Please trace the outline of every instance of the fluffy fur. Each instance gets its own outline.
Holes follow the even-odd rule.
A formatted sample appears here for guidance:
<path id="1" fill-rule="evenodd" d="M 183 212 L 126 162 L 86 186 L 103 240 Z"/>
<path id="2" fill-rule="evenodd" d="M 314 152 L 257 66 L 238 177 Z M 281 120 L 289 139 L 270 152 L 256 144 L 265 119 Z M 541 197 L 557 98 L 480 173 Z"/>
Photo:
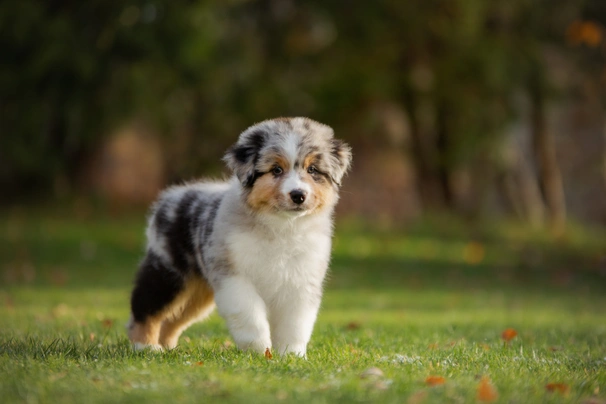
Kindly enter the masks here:
<path id="1" fill-rule="evenodd" d="M 135 347 L 174 348 L 180 335 L 190 324 L 206 317 L 216 305 L 238 347 L 262 353 L 272 348 L 278 352 L 305 355 L 320 304 L 323 282 L 330 258 L 333 212 L 342 178 L 350 166 L 351 154 L 349 146 L 334 137 L 330 127 L 306 118 L 280 118 L 259 123 L 247 129 L 227 152 L 224 160 L 235 175 L 227 182 L 199 182 L 170 188 L 163 192 L 153 207 L 147 230 L 147 252 L 137 275 L 131 299 L 132 316 L 129 326 L 129 336 Z"/>

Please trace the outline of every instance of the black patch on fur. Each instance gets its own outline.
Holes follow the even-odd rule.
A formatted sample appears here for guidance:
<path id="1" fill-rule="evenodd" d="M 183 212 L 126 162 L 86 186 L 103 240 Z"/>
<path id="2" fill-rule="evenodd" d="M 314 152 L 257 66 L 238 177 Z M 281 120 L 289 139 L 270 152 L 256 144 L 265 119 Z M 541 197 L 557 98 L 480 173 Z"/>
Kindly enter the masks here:
<path id="1" fill-rule="evenodd" d="M 208 209 L 208 213 L 205 218 L 205 222 L 202 224 L 203 228 L 203 232 L 201 242 L 202 246 L 210 243 L 210 239 L 212 235 L 214 228 L 214 224 L 217 213 L 222 200 L 221 198 L 217 198 L 211 202 L 207 208 Z"/>
<path id="2" fill-rule="evenodd" d="M 155 213 L 155 222 L 158 233 L 165 234 L 167 233 L 171 225 L 171 223 L 167 216 L 167 208 L 166 204 L 161 204 L 157 209 Z"/>
<path id="3" fill-rule="evenodd" d="M 248 176 L 244 185 L 248 188 L 252 188 L 252 187 L 258 178 L 265 174 L 256 170 L 251 174 L 249 175 Z"/>
<path id="4" fill-rule="evenodd" d="M 266 132 L 261 130 L 257 130 L 249 135 L 247 139 L 246 144 L 235 147 L 233 151 L 234 156 L 239 163 L 244 163 L 248 162 L 251 157 L 254 157 L 255 159 L 254 163 L 256 164 L 256 158 L 260 149 L 262 148 L 265 142 Z"/>
<path id="5" fill-rule="evenodd" d="M 131 306 L 133 317 L 136 322 L 141 322 L 145 321 L 147 317 L 156 314 L 172 301 L 179 293 L 183 289 L 184 281 L 182 276 L 169 270 L 160 257 L 149 251 L 141 265 L 135 281 L 135 285 L 131 297 Z"/>
<path id="6" fill-rule="evenodd" d="M 194 248 L 191 227 L 193 220 L 189 213 L 192 205 L 198 198 L 198 193 L 195 191 L 187 191 L 181 198 L 175 213 L 175 218 L 167 232 L 165 232 L 174 267 L 183 272 L 188 272 L 190 263 L 194 255 Z"/>
<path id="7" fill-rule="evenodd" d="M 192 208 L 192 218 L 190 226 L 190 232 L 192 235 L 202 226 L 205 224 L 202 222 L 203 217 L 202 217 L 204 213 L 207 208 L 207 205 L 201 201 L 197 201 L 199 202 Z"/>

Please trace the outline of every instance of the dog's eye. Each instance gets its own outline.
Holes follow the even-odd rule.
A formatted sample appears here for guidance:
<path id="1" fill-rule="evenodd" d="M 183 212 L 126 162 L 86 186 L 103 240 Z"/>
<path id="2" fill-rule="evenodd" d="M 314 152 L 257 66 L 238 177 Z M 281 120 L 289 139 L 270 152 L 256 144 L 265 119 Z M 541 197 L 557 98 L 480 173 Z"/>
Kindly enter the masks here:
<path id="1" fill-rule="evenodd" d="M 281 168 L 282 167 L 276 166 L 272 168 L 271 173 L 276 176 L 278 176 L 282 174 L 283 173 L 283 169 Z"/>
<path id="2" fill-rule="evenodd" d="M 313 165 L 308 167 L 307 172 L 312 175 L 317 174 L 318 174 L 318 171 L 315 166 L 314 167 Z"/>

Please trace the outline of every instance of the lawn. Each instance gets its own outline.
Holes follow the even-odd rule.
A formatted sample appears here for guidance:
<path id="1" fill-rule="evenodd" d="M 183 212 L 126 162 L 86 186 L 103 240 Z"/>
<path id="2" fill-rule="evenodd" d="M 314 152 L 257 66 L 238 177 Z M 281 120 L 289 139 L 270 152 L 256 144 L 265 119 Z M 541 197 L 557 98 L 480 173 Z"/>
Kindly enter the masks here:
<path id="1" fill-rule="evenodd" d="M 72 215 L 23 209 L 6 212 L 0 216 L 0 394 L 3 403 L 160 402 L 202 402 L 209 400 L 231 402 L 424 402 L 606 403 L 606 233 L 575 229 L 566 239 L 554 240 L 518 225 L 485 226 L 481 229 L 444 220 L 438 225 L 426 223 L 390 231 L 354 222 L 339 223 L 335 239 L 334 254 L 322 309 L 305 359 L 275 356 L 270 359 L 236 350 L 222 320 L 216 315 L 186 331 L 178 348 L 168 352 L 133 352 L 125 335 L 130 287 L 143 244 L 144 213 L 96 217 L 86 210 Z"/>

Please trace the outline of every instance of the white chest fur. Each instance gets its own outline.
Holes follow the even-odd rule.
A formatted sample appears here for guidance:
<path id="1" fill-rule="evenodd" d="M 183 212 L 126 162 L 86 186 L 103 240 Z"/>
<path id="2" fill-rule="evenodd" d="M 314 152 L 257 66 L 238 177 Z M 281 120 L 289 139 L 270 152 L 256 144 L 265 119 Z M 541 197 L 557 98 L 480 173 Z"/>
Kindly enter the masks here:
<path id="1" fill-rule="evenodd" d="M 292 231 L 270 234 L 254 231 L 233 233 L 227 238 L 227 243 L 234 266 L 233 270 L 240 276 L 247 278 L 257 289 L 259 293 L 267 303 L 275 299 L 297 291 L 301 293 L 319 291 L 322 285 L 329 259 L 331 245 L 330 240 L 330 235 L 319 231 L 308 231 L 301 234 L 294 229 Z"/>

